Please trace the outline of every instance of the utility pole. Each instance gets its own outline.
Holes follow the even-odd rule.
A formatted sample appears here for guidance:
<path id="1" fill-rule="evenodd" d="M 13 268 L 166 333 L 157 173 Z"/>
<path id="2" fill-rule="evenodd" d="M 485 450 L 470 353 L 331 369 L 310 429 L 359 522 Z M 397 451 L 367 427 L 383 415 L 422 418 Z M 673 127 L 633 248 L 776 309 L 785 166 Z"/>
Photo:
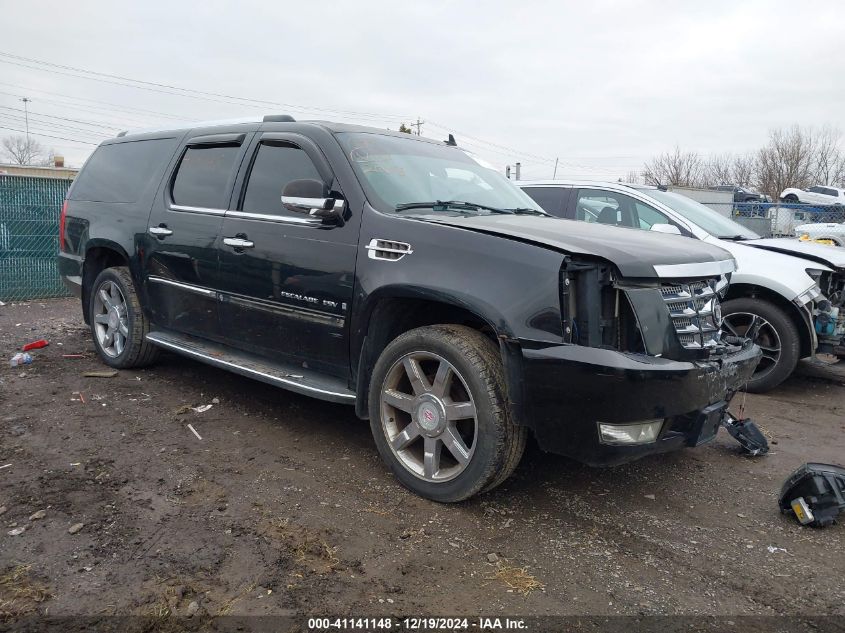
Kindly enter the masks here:
<path id="1" fill-rule="evenodd" d="M 556 177 L 556 173 L 558 166 L 558 160 L 559 160 L 556 156 L 554 169 L 553 176 L 553 181 Z"/>
<path id="2" fill-rule="evenodd" d="M 417 129 L 416 135 L 421 137 L 421 127 L 425 122 L 426 121 L 421 121 L 419 117 L 418 116 L 416 123 L 412 123 L 410 127 L 416 127 Z"/>
<path id="3" fill-rule="evenodd" d="M 515 166 L 515 180 L 518 181 L 520 180 L 521 172 L 521 163 L 516 161 Z"/>
<path id="4" fill-rule="evenodd" d="M 25 126 L 26 132 L 27 146 L 29 146 L 29 136 L 28 113 L 28 104 L 32 100 L 26 97 L 19 99 L 24 103 L 25 113 Z"/>

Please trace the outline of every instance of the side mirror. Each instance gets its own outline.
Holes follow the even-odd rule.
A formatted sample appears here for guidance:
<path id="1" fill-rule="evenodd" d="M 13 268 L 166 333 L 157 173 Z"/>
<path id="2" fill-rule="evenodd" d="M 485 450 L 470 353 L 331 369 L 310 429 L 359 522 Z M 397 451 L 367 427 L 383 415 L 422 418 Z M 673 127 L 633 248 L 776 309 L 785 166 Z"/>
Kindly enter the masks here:
<path id="1" fill-rule="evenodd" d="M 676 225 L 662 223 L 656 223 L 651 226 L 650 230 L 653 231 L 668 234 L 679 235 L 683 235 Z"/>
<path id="2" fill-rule="evenodd" d="M 292 180 L 285 186 L 281 198 L 282 203 L 285 208 L 293 212 L 306 214 L 312 217 L 324 219 L 331 218 L 342 221 L 345 204 L 344 200 L 329 197 L 329 190 L 325 183 L 311 179 Z"/>

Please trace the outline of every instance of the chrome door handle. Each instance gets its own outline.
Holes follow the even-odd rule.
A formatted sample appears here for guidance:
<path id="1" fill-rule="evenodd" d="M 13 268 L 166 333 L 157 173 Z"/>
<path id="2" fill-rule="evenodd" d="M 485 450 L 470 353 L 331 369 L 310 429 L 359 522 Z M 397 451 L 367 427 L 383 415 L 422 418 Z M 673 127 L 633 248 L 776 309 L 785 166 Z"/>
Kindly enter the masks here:
<path id="1" fill-rule="evenodd" d="M 224 238 L 223 243 L 228 246 L 238 249 L 239 248 L 254 248 L 254 242 L 249 240 L 235 237 L 233 238 Z"/>
<path id="2" fill-rule="evenodd" d="M 151 235 L 159 237 L 163 237 L 168 236 L 173 234 L 173 231 L 163 226 L 152 226 L 154 227 L 149 227 L 148 231 Z"/>

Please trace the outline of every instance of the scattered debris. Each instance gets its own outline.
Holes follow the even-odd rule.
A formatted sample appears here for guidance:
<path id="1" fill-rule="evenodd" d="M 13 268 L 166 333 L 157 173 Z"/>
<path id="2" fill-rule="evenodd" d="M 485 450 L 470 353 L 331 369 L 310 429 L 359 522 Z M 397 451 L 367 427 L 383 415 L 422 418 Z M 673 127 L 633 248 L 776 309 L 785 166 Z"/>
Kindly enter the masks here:
<path id="1" fill-rule="evenodd" d="M 835 465 L 816 463 L 806 463 L 789 476 L 782 486 L 779 498 L 779 505 L 782 513 L 793 513 L 801 524 L 820 528 L 835 524 L 839 512 L 845 508 L 845 468 Z"/>
<path id="2" fill-rule="evenodd" d="M 216 397 L 211 400 L 212 404 L 219 404 L 220 402 L 219 398 Z"/>
<path id="3" fill-rule="evenodd" d="M 192 406 L 188 404 L 186 404 L 178 407 L 174 412 L 177 415 L 182 415 L 187 413 L 193 410 Z"/>
<path id="4" fill-rule="evenodd" d="M 757 426 L 750 418 L 738 419 L 729 413 L 726 413 L 723 419 L 722 424 L 733 438 L 734 437 L 745 452 L 752 456 L 762 455 L 768 453 L 769 449 L 768 442 L 763 434 Z"/>
<path id="5" fill-rule="evenodd" d="M 653 494 L 647 494 L 643 496 L 645 497 L 644 498 L 652 500 L 656 500 L 656 496 Z"/>
<path id="6" fill-rule="evenodd" d="M 198 613 L 199 609 L 199 604 L 195 601 L 191 601 L 188 606 L 186 612 L 187 617 L 192 617 Z"/>
<path id="7" fill-rule="evenodd" d="M 67 530 L 69 534 L 76 534 L 84 527 L 84 523 L 76 523 L 72 525 Z"/>
<path id="8" fill-rule="evenodd" d="M 21 534 L 25 532 L 26 528 L 25 526 L 21 526 L 12 529 L 8 531 L 8 535 L 12 536 L 16 536 Z"/>
<path id="9" fill-rule="evenodd" d="M 771 553 L 775 553 L 779 551 L 786 553 L 788 553 L 786 549 L 784 548 L 773 546 L 772 547 L 771 545 L 767 547 L 768 552 Z"/>
<path id="10" fill-rule="evenodd" d="M 83 375 L 85 377 L 90 377 L 109 378 L 114 377 L 118 375 L 118 371 L 114 370 L 109 371 L 92 371 L 84 372 Z"/>
<path id="11" fill-rule="evenodd" d="M 38 609 L 38 605 L 51 597 L 47 588 L 31 579 L 29 572 L 31 565 L 19 565 L 5 569 L 0 577 L 0 622 L 6 623 L 32 613 Z"/>
<path id="12" fill-rule="evenodd" d="M 0 469 L 3 469 L 8 468 L 12 466 L 12 463 L 8 463 L 1 466 L 0 465 Z"/>
<path id="13" fill-rule="evenodd" d="M 490 579 L 494 579 L 500 581 L 511 590 L 520 593 L 527 596 L 531 591 L 544 588 L 543 583 L 539 582 L 535 577 L 528 573 L 526 569 L 513 566 L 500 566 L 495 573 Z"/>
<path id="14" fill-rule="evenodd" d="M 40 349 L 48 346 L 49 342 L 45 339 L 39 339 L 41 340 L 34 341 L 26 344 L 21 347 L 22 351 L 25 352 L 36 349 Z"/>
<path id="15" fill-rule="evenodd" d="M 490 553 L 488 554 L 487 555 L 487 561 L 490 563 L 494 564 L 498 562 L 500 560 L 498 555 L 495 553 Z"/>
<path id="16" fill-rule="evenodd" d="M 196 439 L 202 440 L 202 438 L 200 435 L 191 424 L 187 424 L 188 429 L 198 438 Z"/>
<path id="17" fill-rule="evenodd" d="M 30 514 L 29 520 L 32 521 L 43 519 L 46 515 L 46 511 L 42 509 L 37 511 L 31 515 Z"/>
<path id="18" fill-rule="evenodd" d="M 10 367 L 14 367 L 32 363 L 33 358 L 30 354 L 18 352 L 10 359 Z"/>
<path id="19" fill-rule="evenodd" d="M 198 413 L 202 413 L 209 410 L 213 407 L 213 404 L 207 404 L 203 405 L 200 405 L 195 407 L 191 407 L 192 410 Z"/>

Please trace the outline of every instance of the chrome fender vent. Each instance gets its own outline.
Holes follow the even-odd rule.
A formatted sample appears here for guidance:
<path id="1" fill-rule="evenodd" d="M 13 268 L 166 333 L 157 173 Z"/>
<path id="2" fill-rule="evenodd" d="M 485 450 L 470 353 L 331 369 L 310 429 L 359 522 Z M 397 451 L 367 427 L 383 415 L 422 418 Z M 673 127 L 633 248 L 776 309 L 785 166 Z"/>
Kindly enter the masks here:
<path id="1" fill-rule="evenodd" d="M 368 258 L 389 261 L 397 261 L 401 259 L 406 255 L 413 253 L 413 251 L 410 244 L 396 241 L 373 238 L 365 248 L 368 252 Z"/>

